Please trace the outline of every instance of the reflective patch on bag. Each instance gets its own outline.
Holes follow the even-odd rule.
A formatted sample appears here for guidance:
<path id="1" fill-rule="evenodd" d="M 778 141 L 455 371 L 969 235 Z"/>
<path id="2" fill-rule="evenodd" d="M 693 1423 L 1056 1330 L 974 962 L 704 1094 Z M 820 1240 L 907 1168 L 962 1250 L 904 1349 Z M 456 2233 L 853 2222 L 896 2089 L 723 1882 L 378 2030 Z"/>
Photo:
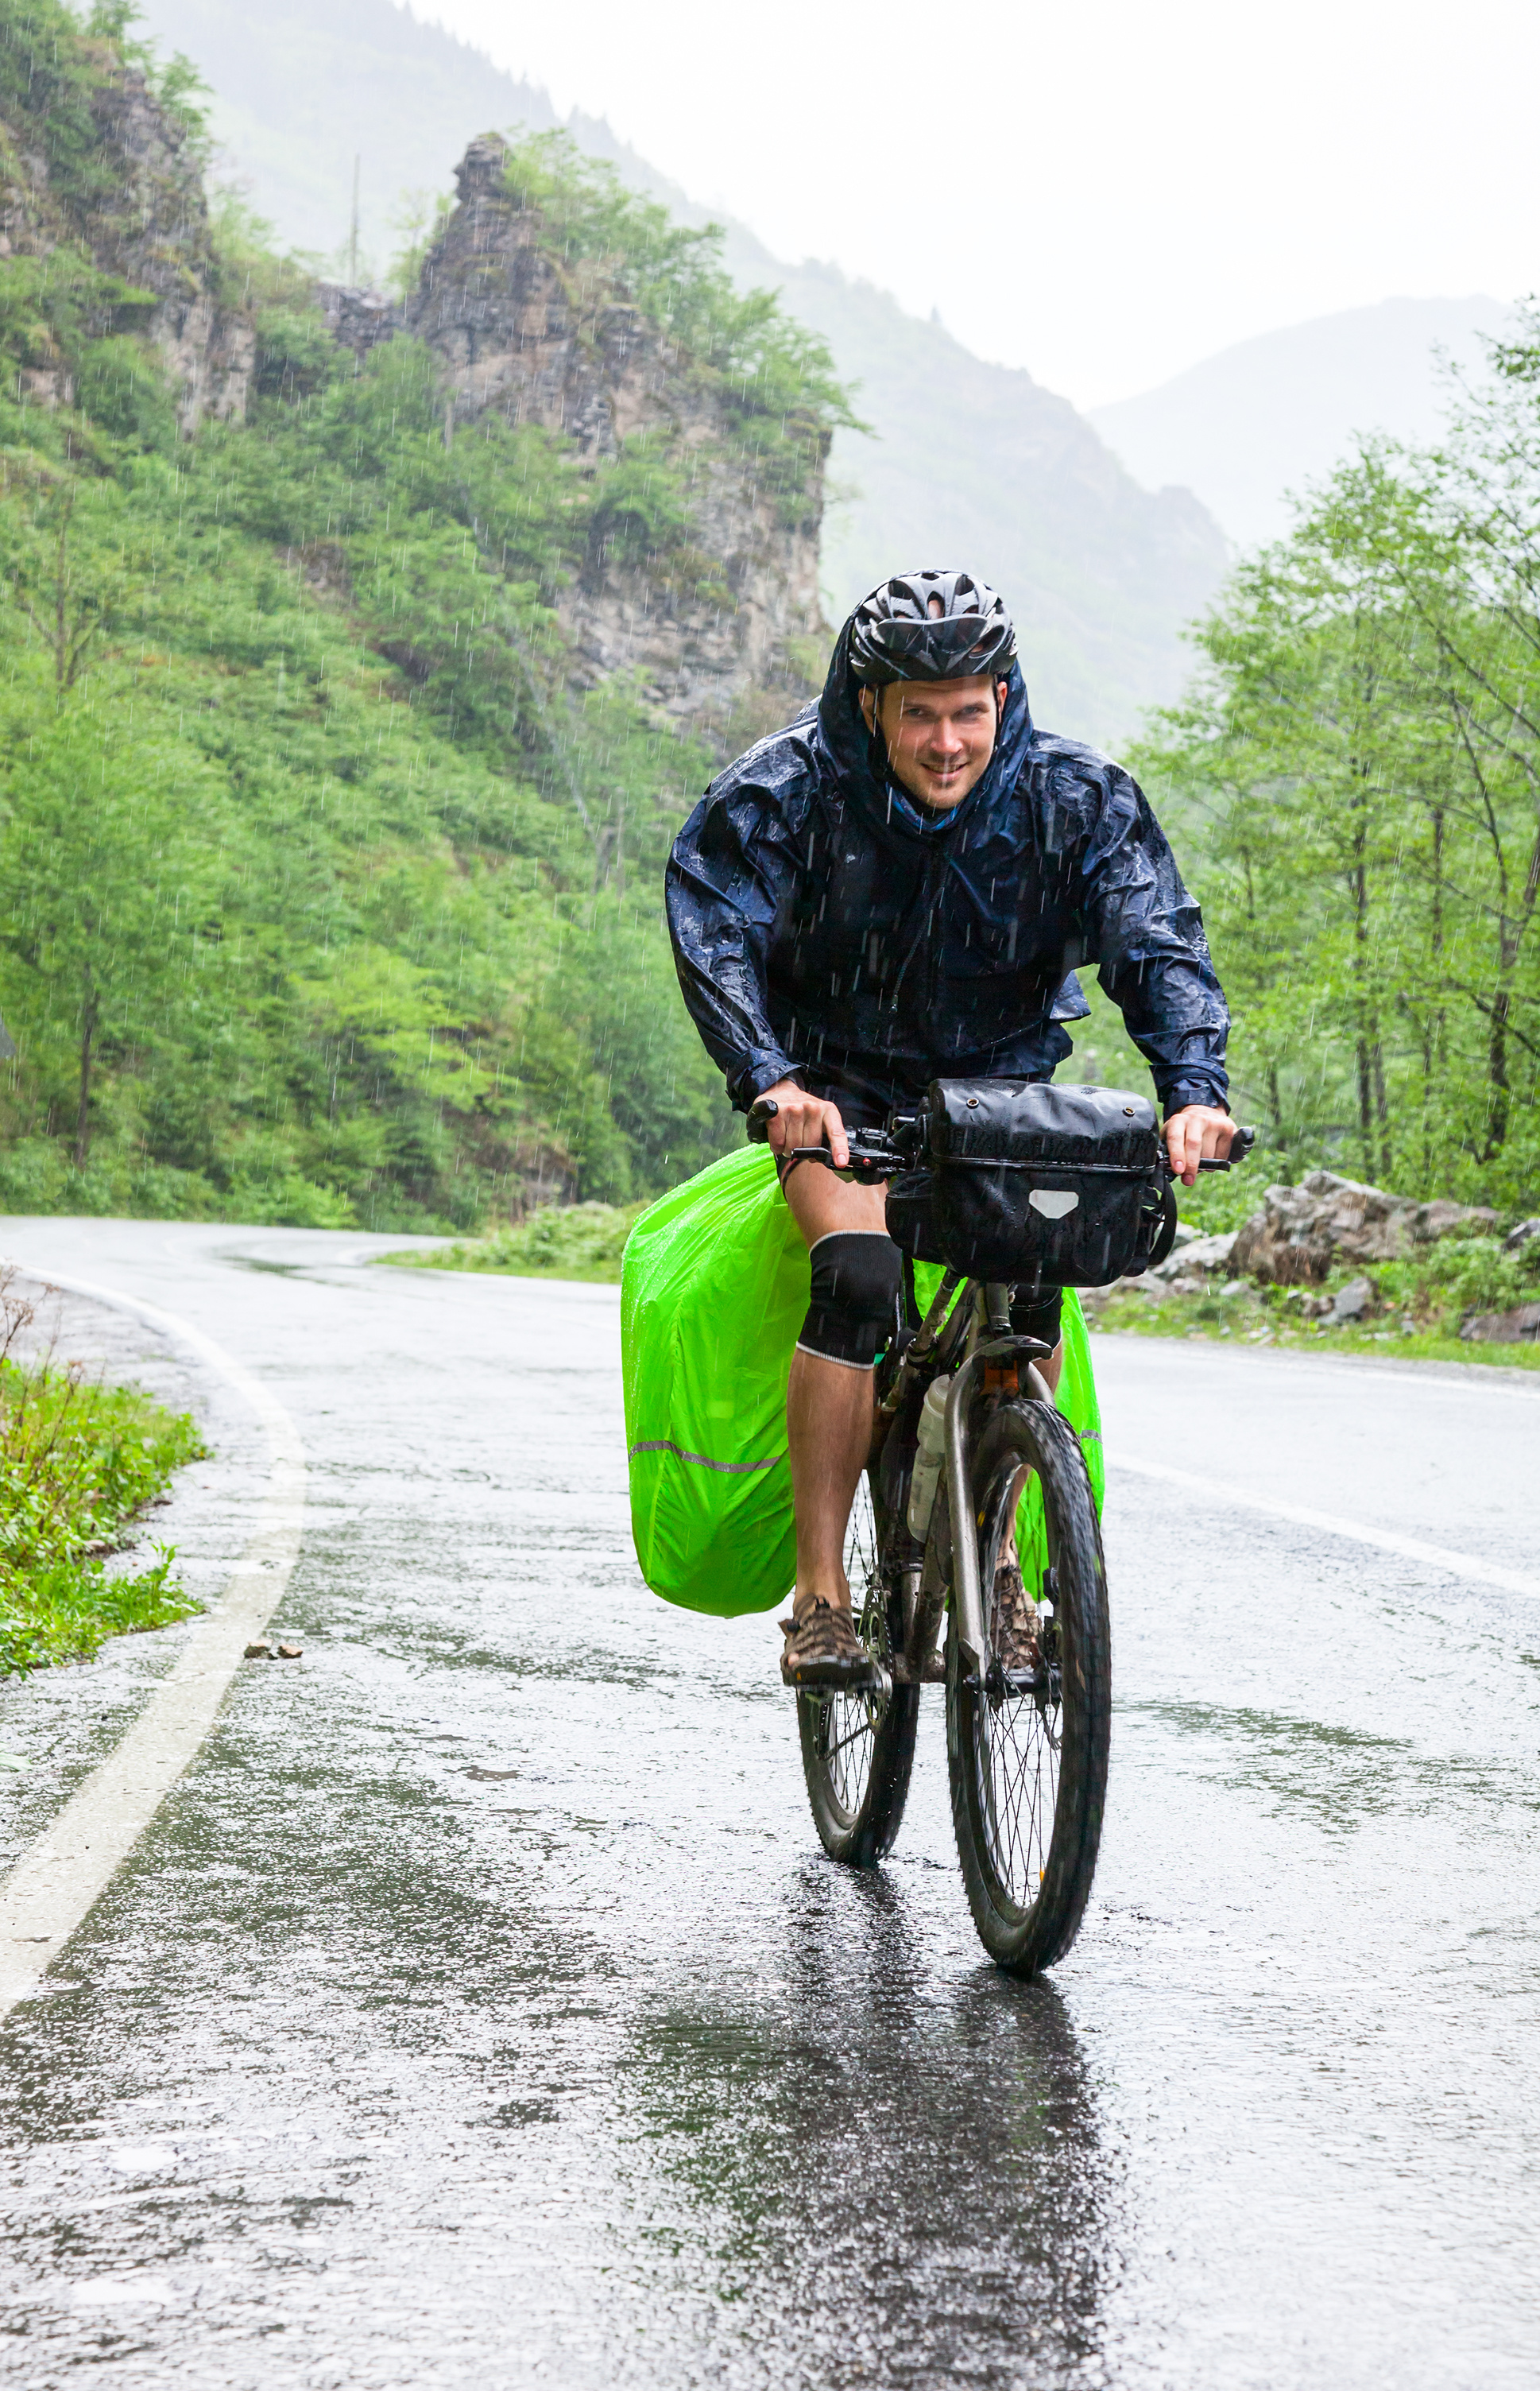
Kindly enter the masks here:
<path id="1" fill-rule="evenodd" d="M 789 1458 L 786 1451 L 762 1459 L 738 1462 L 716 1459 L 686 1450 L 672 1441 L 660 1440 L 648 1441 L 639 1441 L 629 1448 L 628 1460 L 639 1454 L 664 1452 L 671 1454 L 685 1463 L 726 1474 L 738 1475 L 771 1468 Z"/>
<path id="2" fill-rule="evenodd" d="M 1080 1195 L 1075 1191 L 1033 1189 L 1028 1199 L 1030 1206 L 1049 1220 L 1062 1219 L 1079 1206 Z"/>

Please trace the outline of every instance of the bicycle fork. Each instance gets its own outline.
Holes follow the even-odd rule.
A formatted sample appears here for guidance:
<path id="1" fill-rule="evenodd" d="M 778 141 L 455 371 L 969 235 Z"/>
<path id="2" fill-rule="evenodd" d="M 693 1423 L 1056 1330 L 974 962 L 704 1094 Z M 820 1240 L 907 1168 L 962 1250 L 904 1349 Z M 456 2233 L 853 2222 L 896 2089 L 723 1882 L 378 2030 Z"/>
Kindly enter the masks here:
<path id="1" fill-rule="evenodd" d="M 978 1521 L 974 1516 L 970 1484 L 972 1444 L 970 1415 L 982 1387 L 995 1376 L 1002 1392 L 1020 1393 L 1053 1409 L 1054 1396 L 1035 1364 L 1049 1350 L 1037 1340 L 1010 1334 L 1007 1317 L 996 1325 L 1005 1332 L 985 1337 L 957 1367 L 949 1389 L 943 1421 L 945 1513 L 951 1548 L 950 1591 L 968 1674 L 982 1682 L 989 1674 L 990 1655 L 977 1542 Z M 934 1647 L 948 1588 L 939 1544 L 943 1506 L 938 1500 L 921 1556 L 905 1563 L 894 1575 L 900 1598 L 896 1657 L 905 1680 L 922 1683 L 926 1661 Z"/>

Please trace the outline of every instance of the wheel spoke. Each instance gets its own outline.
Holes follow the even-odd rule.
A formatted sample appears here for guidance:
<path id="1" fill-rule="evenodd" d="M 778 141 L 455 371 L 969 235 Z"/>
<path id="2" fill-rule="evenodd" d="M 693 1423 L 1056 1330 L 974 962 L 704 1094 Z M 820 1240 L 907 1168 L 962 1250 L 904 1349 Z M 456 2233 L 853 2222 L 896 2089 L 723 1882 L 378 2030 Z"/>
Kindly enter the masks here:
<path id="1" fill-rule="evenodd" d="M 876 1738 L 887 1706 L 887 1697 L 860 1693 L 819 1697 L 818 1753 L 833 1800 L 853 1819 L 864 1803 L 869 1784 Z M 866 1480 L 863 1477 L 853 1503 L 845 1542 L 844 1561 L 858 1635 L 868 1648 L 885 1658 L 886 1633 L 885 1598 L 879 1572 L 875 1515 Z"/>
<path id="2" fill-rule="evenodd" d="M 1038 1897 L 1047 1863 L 1058 1793 L 1060 1704 L 1046 1691 L 980 1700 L 973 1712 L 975 1765 L 981 1823 L 991 1868 L 1002 1891 L 1018 1908 L 1029 1909 Z M 995 1563 L 1013 1509 L 1014 1472 L 991 1490 L 994 1530 L 984 1545 L 986 1600 L 993 1606 Z"/>

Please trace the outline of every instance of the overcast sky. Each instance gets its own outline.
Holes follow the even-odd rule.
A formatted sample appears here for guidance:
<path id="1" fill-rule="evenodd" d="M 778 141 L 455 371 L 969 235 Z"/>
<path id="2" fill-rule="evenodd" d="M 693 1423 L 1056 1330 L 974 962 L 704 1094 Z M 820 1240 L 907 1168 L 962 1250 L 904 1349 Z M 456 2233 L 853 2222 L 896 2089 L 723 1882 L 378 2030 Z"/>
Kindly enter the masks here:
<path id="1" fill-rule="evenodd" d="M 548 89 L 559 107 L 597 114 L 695 196 L 745 219 L 779 256 L 826 256 L 943 321 L 980 355 L 1026 368 L 1084 407 L 1134 394 L 1250 334 L 1393 295 L 1517 295 L 1540 285 L 1540 141 L 1535 127 L 1540 14 L 1533 0 L 1291 0 L 1004 1 L 991 8 L 909 0 L 780 0 L 752 9 L 712 0 L 588 0 L 563 8 L 502 0 L 418 0 L 417 7 Z"/>

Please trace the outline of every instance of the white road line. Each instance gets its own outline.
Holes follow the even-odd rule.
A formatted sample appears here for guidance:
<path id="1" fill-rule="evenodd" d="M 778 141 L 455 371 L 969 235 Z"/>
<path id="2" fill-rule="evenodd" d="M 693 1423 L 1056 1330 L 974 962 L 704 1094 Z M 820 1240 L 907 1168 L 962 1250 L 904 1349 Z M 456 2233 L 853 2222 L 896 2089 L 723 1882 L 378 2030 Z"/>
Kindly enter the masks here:
<path id="1" fill-rule="evenodd" d="M 1491 1584 L 1533 1598 L 1540 1598 L 1540 1579 L 1414 1538 L 1270 1497 L 1264 1497 L 1164 1465 L 1133 1459 L 1116 1451 L 1108 1454 L 1111 1467 L 1176 1485 L 1221 1506 L 1237 1507 L 1280 1519 L 1405 1557 L 1474 1582 Z"/>
<path id="2" fill-rule="evenodd" d="M 216 1344 L 173 1313 L 93 1283 L 41 1272 L 29 1263 L 27 1276 L 133 1313 L 197 1354 L 235 1389 L 259 1417 L 266 1433 L 270 1467 L 259 1528 L 217 1601 L 196 1623 L 183 1654 L 121 1743 L 81 1786 L 0 1885 L 0 2017 L 30 1995 L 86 1917 L 208 1733 L 249 1642 L 259 1636 L 284 1594 L 299 1550 L 303 1515 L 304 1459 L 299 1436 L 286 1407 Z"/>

